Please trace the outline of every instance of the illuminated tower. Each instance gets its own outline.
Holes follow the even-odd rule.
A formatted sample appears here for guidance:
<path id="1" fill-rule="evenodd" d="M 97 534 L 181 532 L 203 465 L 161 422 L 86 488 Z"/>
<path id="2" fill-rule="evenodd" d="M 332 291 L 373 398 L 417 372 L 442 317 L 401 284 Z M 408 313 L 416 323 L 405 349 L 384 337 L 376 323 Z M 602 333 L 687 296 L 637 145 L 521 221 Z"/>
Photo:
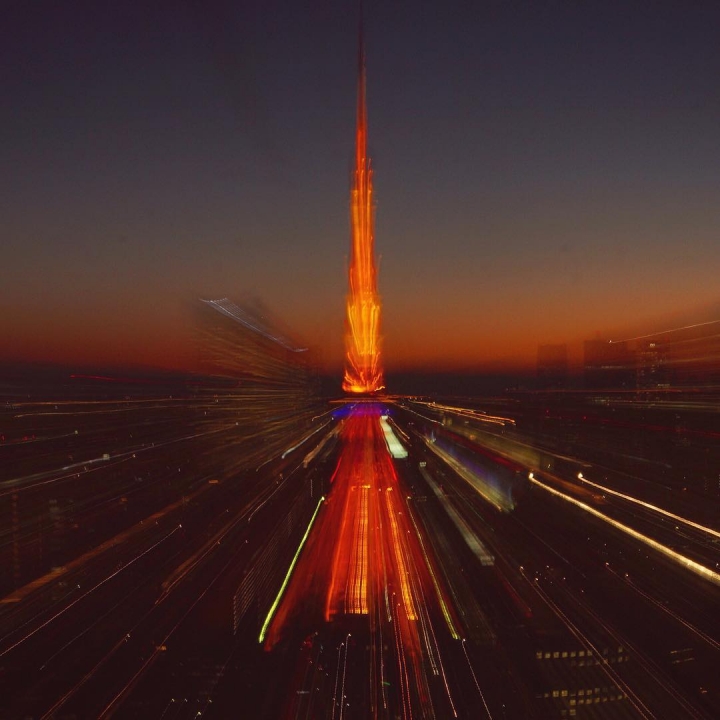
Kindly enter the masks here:
<path id="1" fill-rule="evenodd" d="M 346 334 L 346 361 L 343 388 L 346 392 L 359 393 L 373 393 L 383 388 L 383 373 L 380 358 L 380 316 L 381 306 L 377 288 L 377 273 L 374 254 L 374 214 L 372 184 L 372 173 L 367 152 L 367 128 L 365 63 L 364 46 L 361 25 L 359 45 L 356 146 L 355 169 L 350 201 L 351 219 L 351 249 L 349 269 L 349 291 L 347 301 Z"/>

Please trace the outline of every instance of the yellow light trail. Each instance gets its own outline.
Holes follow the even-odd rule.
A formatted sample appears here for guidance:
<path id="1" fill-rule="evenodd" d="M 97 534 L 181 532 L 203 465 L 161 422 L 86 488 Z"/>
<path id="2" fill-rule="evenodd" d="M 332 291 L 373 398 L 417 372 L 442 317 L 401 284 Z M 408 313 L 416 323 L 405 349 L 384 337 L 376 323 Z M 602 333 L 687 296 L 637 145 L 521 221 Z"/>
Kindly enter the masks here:
<path id="1" fill-rule="evenodd" d="M 320 498 L 306 530 L 296 552 L 279 591 L 267 615 L 259 636 L 258 642 L 261 644 L 264 642 L 267 630 L 280 602 L 283 594 L 288 584 L 294 568 L 304 545 L 310 533 L 310 531 L 322 504 L 325 500 L 324 496 Z"/>
<path id="2" fill-rule="evenodd" d="M 365 66 L 364 49 L 361 36 L 360 41 L 355 169 L 353 187 L 351 193 L 351 250 L 349 272 L 349 292 L 347 300 L 346 339 L 346 364 L 343 385 L 344 391 L 352 393 L 369 393 L 376 392 L 383 388 L 383 373 L 380 361 L 380 301 L 377 289 L 377 274 L 374 255 L 374 217 L 372 175 L 367 149 L 367 120 L 365 86 Z"/>

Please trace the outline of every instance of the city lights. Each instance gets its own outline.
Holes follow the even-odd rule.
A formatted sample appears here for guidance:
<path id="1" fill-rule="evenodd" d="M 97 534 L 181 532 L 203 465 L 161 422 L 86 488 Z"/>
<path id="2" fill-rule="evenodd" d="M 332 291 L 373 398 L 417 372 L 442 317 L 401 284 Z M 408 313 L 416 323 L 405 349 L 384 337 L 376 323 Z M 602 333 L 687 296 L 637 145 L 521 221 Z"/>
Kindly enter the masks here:
<path id="1" fill-rule="evenodd" d="M 132 720 L 709 720 L 720 717 L 720 305 L 718 290 L 717 115 L 720 49 L 709 3 L 546 3 L 375 3 L 367 17 L 373 146 L 370 151 L 363 0 L 357 58 L 349 20 L 353 4 L 280 1 L 266 3 L 88 3 L 15 3 L 3 16 L 5 165 L 0 372 L 0 718 Z M 375 219 L 383 253 L 383 297 L 379 290 Z"/>

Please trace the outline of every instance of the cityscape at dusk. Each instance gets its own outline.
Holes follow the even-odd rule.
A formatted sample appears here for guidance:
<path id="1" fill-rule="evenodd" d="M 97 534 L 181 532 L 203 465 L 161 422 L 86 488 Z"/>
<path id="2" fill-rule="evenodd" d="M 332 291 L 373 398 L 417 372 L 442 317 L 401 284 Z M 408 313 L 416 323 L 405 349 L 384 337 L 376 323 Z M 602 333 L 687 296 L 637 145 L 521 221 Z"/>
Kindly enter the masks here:
<path id="1" fill-rule="evenodd" d="M 421 1 L 366 4 L 369 147 L 374 166 L 380 292 L 384 301 L 384 348 L 389 367 L 477 368 L 489 364 L 533 364 L 538 343 L 572 343 L 653 325 L 659 331 L 668 316 L 717 310 L 718 164 L 718 9 L 714 3 L 605 3 L 596 8 L 553 2 L 438 3 Z M 218 2 L 209 9 L 190 3 L 134 5 L 12 3 L 3 26 L 4 105 L 3 280 L 0 286 L 6 354 L 18 359 L 118 362 L 193 368 L 187 305 L 198 297 L 255 296 L 319 351 L 326 371 L 341 374 L 348 233 L 347 195 L 353 160 L 356 3 Z"/>
<path id="2" fill-rule="evenodd" d="M 145 719 L 468 720 L 712 720 L 720 715 L 720 299 L 715 269 L 720 261 L 720 94 L 720 8 L 716 4 L 538 1 L 293 2 L 49 3 L 10 3 L 0 30 L 4 103 L 0 359 L 0 718 L 11 720 Z"/>

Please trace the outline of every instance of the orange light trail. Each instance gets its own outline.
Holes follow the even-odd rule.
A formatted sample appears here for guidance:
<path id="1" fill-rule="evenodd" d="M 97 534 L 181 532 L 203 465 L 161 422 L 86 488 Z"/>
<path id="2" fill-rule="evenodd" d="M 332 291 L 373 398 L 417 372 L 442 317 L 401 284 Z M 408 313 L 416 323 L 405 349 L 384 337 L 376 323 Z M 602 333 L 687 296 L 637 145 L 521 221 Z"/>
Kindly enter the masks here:
<path id="1" fill-rule="evenodd" d="M 385 496 L 392 535 L 392 539 L 397 568 L 397 576 L 399 580 L 403 601 L 408 620 L 417 620 L 410 584 L 408 580 L 409 572 L 404 555 L 404 550 L 401 539 L 402 536 L 398 527 L 397 515 L 400 511 L 395 506 L 391 494 L 393 487 L 388 487 Z"/>
<path id="2" fill-rule="evenodd" d="M 365 89 L 365 68 L 364 49 L 361 35 L 360 41 L 355 168 L 353 187 L 351 193 L 351 250 L 349 272 L 349 292 L 347 300 L 346 335 L 346 364 L 342 390 L 352 393 L 371 393 L 383 389 L 383 372 L 380 360 L 380 316 L 381 306 L 377 288 L 377 274 L 374 255 L 374 217 L 372 175 L 367 149 L 367 119 Z"/>

